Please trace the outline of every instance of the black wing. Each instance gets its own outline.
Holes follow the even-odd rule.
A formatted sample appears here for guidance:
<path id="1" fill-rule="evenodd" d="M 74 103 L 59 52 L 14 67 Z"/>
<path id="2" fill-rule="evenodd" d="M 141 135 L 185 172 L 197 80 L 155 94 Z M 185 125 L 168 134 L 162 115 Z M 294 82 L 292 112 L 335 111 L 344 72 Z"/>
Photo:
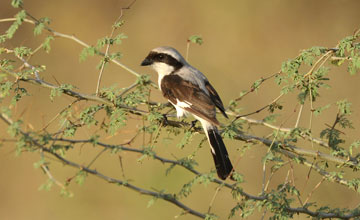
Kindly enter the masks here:
<path id="1" fill-rule="evenodd" d="M 207 89 L 209 91 L 211 100 L 213 101 L 216 106 L 224 116 L 224 117 L 228 118 L 227 114 L 225 113 L 225 109 L 221 100 L 218 94 L 211 84 L 207 81 L 205 84 L 205 86 Z"/>

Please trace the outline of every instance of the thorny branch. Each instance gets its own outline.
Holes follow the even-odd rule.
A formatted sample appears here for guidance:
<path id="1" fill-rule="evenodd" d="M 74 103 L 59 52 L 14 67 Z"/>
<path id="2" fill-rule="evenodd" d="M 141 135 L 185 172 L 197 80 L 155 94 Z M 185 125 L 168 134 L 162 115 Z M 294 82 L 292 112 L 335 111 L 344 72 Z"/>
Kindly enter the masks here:
<path id="1" fill-rule="evenodd" d="M 36 146 L 43 152 L 51 155 L 63 163 L 67 165 L 78 169 L 84 171 L 89 174 L 96 176 L 108 182 L 117 184 L 133 190 L 141 194 L 159 198 L 169 202 L 177 206 L 182 209 L 187 213 L 204 219 L 206 215 L 187 206 L 178 200 L 173 194 L 169 194 L 147 190 L 129 183 L 125 180 L 118 179 L 107 176 L 100 172 L 94 169 L 90 169 L 88 166 L 84 166 L 72 161 L 66 159 L 54 151 L 42 145 L 35 139 L 25 132 L 21 131 L 20 133 L 27 138 L 27 141 L 31 142 L 31 144 Z M 347 219 L 360 216 L 360 213 L 350 213 L 346 215 L 342 214 L 311 211 L 305 207 L 300 207 L 296 208 L 290 207 L 284 207 L 285 210 L 291 213 L 300 213 L 307 214 L 314 217 L 325 218 L 336 218 Z M 268 195 L 266 194 L 259 196 L 252 195 L 244 191 L 239 189 L 237 184 L 229 184 L 213 177 L 212 182 L 216 183 L 232 190 L 235 190 L 245 198 L 257 201 L 268 200 Z M 154 159 L 158 160 L 164 163 L 168 163 L 177 165 L 183 167 L 196 175 L 202 175 L 201 173 L 180 163 L 177 161 L 171 160 L 154 155 Z M 120 148 L 121 150 L 139 153 L 145 153 L 141 150 L 121 146 L 104 144 L 98 141 L 97 145 L 107 148 Z M 76 144 L 77 143 L 91 143 L 91 140 L 77 140 L 65 139 L 59 138 L 61 139 L 53 139 L 56 141 L 63 141 Z M 1 112 L 0 119 L 9 125 L 13 125 L 13 121 Z M 291 158 L 291 152 L 287 153 Z"/>
<path id="2" fill-rule="evenodd" d="M 201 218 L 205 218 L 206 214 L 194 210 L 180 202 L 174 195 L 156 192 L 144 189 L 131 184 L 124 180 L 117 179 L 107 176 L 96 170 L 66 159 L 57 153 L 42 145 L 28 133 L 21 131 L 22 135 L 28 137 L 32 144 L 37 146 L 41 151 L 51 155 L 62 162 L 67 165 L 84 171 L 111 183 L 115 183 L 136 191 L 141 194 L 148 195 L 165 200 L 179 207 L 188 213 Z M 261 143 L 267 146 L 275 149 L 291 159 L 297 158 L 299 156 L 307 156 L 319 158 L 339 164 L 354 167 L 358 167 L 358 161 L 354 158 L 345 159 L 337 157 L 317 151 L 302 148 L 286 143 L 239 132 L 234 138 L 246 142 Z M 119 105 L 115 106 L 112 102 L 102 97 L 80 93 L 69 89 L 64 89 L 42 80 L 35 68 L 22 58 L 18 57 L 23 63 L 25 67 L 35 70 L 35 78 L 19 78 L 17 74 L 6 69 L 0 66 L 1 71 L 22 81 L 51 89 L 61 89 L 63 93 L 79 100 L 86 100 L 93 101 L 107 105 L 125 109 L 131 114 L 142 115 L 147 115 L 148 112 L 135 108 L 124 105 Z M 314 217 L 323 218 L 335 218 L 348 219 L 360 216 L 359 213 L 340 214 L 335 212 L 331 213 L 312 211 L 304 207 L 293 208 L 291 207 L 284 207 L 285 210 L 291 213 L 303 213 Z M 263 121 L 247 118 L 246 116 L 258 113 L 277 101 L 281 95 L 269 104 L 258 110 L 245 115 L 237 115 L 234 120 L 240 119 L 252 124 L 262 125 L 279 131 L 290 132 L 292 128 L 284 128 L 275 126 Z M 214 178 L 211 181 L 232 190 L 239 190 L 239 192 L 244 198 L 259 201 L 268 200 L 266 192 L 260 196 L 255 196 L 247 193 L 239 189 L 237 184 L 230 184 Z M 349 182 L 339 177 L 335 177 L 324 170 L 304 159 L 300 162 L 310 167 L 329 180 L 348 186 Z M 193 168 L 186 165 L 180 161 L 176 160 L 171 160 L 154 154 L 152 157 L 156 160 L 166 163 L 182 167 L 195 175 L 200 176 L 202 174 Z M 96 144 L 107 149 L 117 149 L 142 154 L 146 152 L 141 149 L 130 148 L 123 146 L 106 144 L 98 141 Z M 318 60 L 310 70 L 304 77 L 310 76 L 317 66 L 321 66 L 330 58 L 334 60 L 341 58 L 330 56 L 334 51 L 330 50 Z M 56 37 L 61 37 L 70 39 L 83 46 L 88 48 L 90 46 L 74 36 L 57 32 L 46 26 L 45 29 L 50 32 Z M 92 143 L 92 140 L 75 140 L 60 138 L 51 138 L 52 141 L 59 141 L 73 144 L 86 143 Z M 189 125 L 183 122 L 167 120 L 160 122 L 166 126 L 183 127 Z M 304 134 L 303 137 L 312 143 L 316 143 L 327 148 L 329 144 L 319 139 Z M 121 63 L 115 60 L 109 60 L 136 76 L 140 75 Z M 13 122 L 5 114 L 1 113 L 0 118 L 10 126 Z M 25 19 L 24 22 L 35 24 L 41 22 L 29 14 L 26 14 L 33 20 Z M 57 181 L 43 164 L 42 168 L 51 180 Z M 257 88 L 253 88 L 234 101 L 238 101 L 242 98 Z M 98 95 L 103 67 L 99 75 L 97 90 Z M 259 84 L 260 85 L 269 78 L 281 73 L 280 72 L 262 79 Z M 105 53 L 98 53 L 106 58 L 108 52 L 109 44 Z M 17 19 L 1 19 L 0 22 L 13 21 Z M 122 95 L 137 85 L 132 85 L 121 94 Z M 194 131 L 201 132 L 200 129 L 195 128 Z"/>

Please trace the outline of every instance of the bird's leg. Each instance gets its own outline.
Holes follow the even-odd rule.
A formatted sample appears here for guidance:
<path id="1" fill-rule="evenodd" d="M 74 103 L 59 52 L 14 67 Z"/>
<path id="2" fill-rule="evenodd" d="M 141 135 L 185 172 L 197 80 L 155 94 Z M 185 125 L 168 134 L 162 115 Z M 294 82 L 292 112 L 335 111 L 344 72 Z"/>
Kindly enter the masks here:
<path id="1" fill-rule="evenodd" d="M 193 120 L 191 123 L 190 130 L 194 128 L 195 128 L 196 124 L 198 121 L 197 119 Z"/>
<path id="2" fill-rule="evenodd" d="M 167 114 L 163 114 L 163 116 L 162 114 L 163 118 L 162 122 L 164 125 L 168 125 L 169 123 L 168 119 L 167 118 Z"/>

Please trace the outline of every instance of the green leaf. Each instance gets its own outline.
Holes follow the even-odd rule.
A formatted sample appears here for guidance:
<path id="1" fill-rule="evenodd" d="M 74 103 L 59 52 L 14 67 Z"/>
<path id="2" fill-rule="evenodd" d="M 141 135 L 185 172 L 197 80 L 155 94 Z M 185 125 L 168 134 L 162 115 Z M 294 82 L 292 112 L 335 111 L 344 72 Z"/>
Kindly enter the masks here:
<path id="1" fill-rule="evenodd" d="M 51 49 L 50 42 L 54 40 L 54 37 L 53 36 L 50 36 L 46 37 L 43 43 L 42 48 L 47 52 L 45 53 L 49 53 Z"/>
<path id="2" fill-rule="evenodd" d="M 266 116 L 263 120 L 264 122 L 271 123 L 276 122 L 276 118 L 280 116 L 279 114 L 273 114 Z"/>
<path id="3" fill-rule="evenodd" d="M 151 198 L 151 201 L 150 199 L 147 205 L 147 208 L 149 208 L 157 201 L 158 197 L 155 196 Z"/>
<path id="4" fill-rule="evenodd" d="M 26 14 L 25 10 L 23 10 L 21 11 L 15 15 L 16 21 L 10 26 L 6 32 L 6 37 L 9 39 L 11 39 L 22 23 L 25 18 L 26 18 Z"/>
<path id="5" fill-rule="evenodd" d="M 98 53 L 97 52 L 97 51 L 95 47 L 91 46 L 87 48 L 84 48 L 80 54 L 80 61 L 84 61 L 86 60 L 88 56 L 93 56 Z"/>
<path id="6" fill-rule="evenodd" d="M 350 145 L 349 150 L 349 154 L 352 155 L 353 155 L 353 149 L 356 148 L 356 149 L 359 148 L 360 144 L 360 140 L 356 140 L 358 141 L 355 141 Z"/>
<path id="7" fill-rule="evenodd" d="M 50 19 L 46 17 L 42 18 L 40 18 L 38 24 L 37 22 L 34 28 L 34 34 L 35 36 L 40 35 L 45 27 L 45 26 L 50 24 Z"/>
<path id="8" fill-rule="evenodd" d="M 203 40 L 201 36 L 197 35 L 193 35 L 189 37 L 188 41 L 192 43 L 199 44 L 197 45 L 201 45 L 203 44 Z"/>
<path id="9" fill-rule="evenodd" d="M 351 103 L 346 100 L 348 99 L 343 99 L 345 100 L 341 100 L 336 103 L 336 104 L 338 107 L 339 112 L 342 114 L 346 115 L 350 115 L 351 113 L 351 108 L 350 110 L 351 104 Z"/>
<path id="10" fill-rule="evenodd" d="M 21 132 L 21 128 L 22 122 L 23 121 L 19 120 L 14 122 L 10 125 L 9 126 L 7 130 L 10 136 L 14 137 L 18 136 Z"/>
<path id="11" fill-rule="evenodd" d="M 354 55 L 356 56 L 353 56 L 348 67 L 348 70 L 351 75 L 353 75 L 357 73 L 359 71 L 360 67 L 360 56 L 358 55 Z"/>
<path id="12" fill-rule="evenodd" d="M 72 85 L 68 84 L 63 84 L 59 86 L 52 89 L 51 88 L 50 96 L 50 100 L 53 101 L 54 99 L 54 97 L 59 96 L 67 90 L 72 90 L 74 87 Z"/>
<path id="13" fill-rule="evenodd" d="M 122 40 L 128 38 L 125 34 L 121 33 L 119 34 L 113 39 L 113 43 L 117 44 L 117 45 L 122 43 Z"/>
<path id="14" fill-rule="evenodd" d="M 80 118 L 81 122 L 88 126 L 97 124 L 97 120 L 94 117 L 94 116 L 97 112 L 103 108 L 104 107 L 100 106 L 96 105 L 97 106 L 91 106 L 87 108 L 80 113 Z"/>
<path id="15" fill-rule="evenodd" d="M 18 8 L 23 5 L 23 0 L 12 0 L 11 4 L 14 8 Z"/>
<path id="16" fill-rule="evenodd" d="M 14 50 L 15 55 L 20 57 L 29 56 L 31 53 L 31 49 L 23 46 L 19 47 L 16 47 Z"/>
<path id="17" fill-rule="evenodd" d="M 52 186 L 53 186 L 53 182 L 54 183 L 51 179 L 49 179 L 45 182 L 47 183 L 42 184 L 38 189 L 39 191 L 41 190 L 50 191 Z"/>
<path id="18" fill-rule="evenodd" d="M 87 172 L 83 170 L 81 170 L 76 174 L 75 181 L 76 183 L 80 185 L 83 185 L 87 176 Z"/>
<path id="19" fill-rule="evenodd" d="M 110 117 L 109 127 L 108 128 L 107 132 L 111 134 L 112 135 L 114 135 L 117 130 L 125 125 L 126 125 L 126 113 L 123 109 L 119 108 L 113 111 Z"/>
<path id="20" fill-rule="evenodd" d="M 206 213 L 205 218 L 205 220 L 217 220 L 218 218 L 219 217 L 211 213 Z"/>
<path id="21" fill-rule="evenodd" d="M 182 148 L 180 149 L 184 148 L 184 146 L 191 142 L 192 136 L 193 136 L 193 132 L 189 131 L 186 131 L 184 134 L 183 138 L 181 140 L 177 145 L 177 147 Z"/>
<path id="22" fill-rule="evenodd" d="M 321 107 L 319 107 L 314 110 L 314 114 L 315 116 L 319 116 L 324 110 L 328 109 L 331 105 L 332 104 L 329 104 Z"/>
<path id="23" fill-rule="evenodd" d="M 41 159 L 33 164 L 34 165 L 34 169 L 35 167 L 36 169 L 40 167 L 45 164 L 45 160 L 46 159 L 42 158 Z"/>
<path id="24" fill-rule="evenodd" d="M 123 25 L 124 25 L 125 21 L 121 20 L 122 21 L 118 21 L 114 23 L 112 27 L 115 29 L 116 29 L 120 27 Z"/>
<path id="25" fill-rule="evenodd" d="M 10 95 L 12 88 L 14 84 L 15 83 L 9 82 L 11 81 L 7 81 L 4 83 L 0 83 L 0 97 L 3 98 Z"/>

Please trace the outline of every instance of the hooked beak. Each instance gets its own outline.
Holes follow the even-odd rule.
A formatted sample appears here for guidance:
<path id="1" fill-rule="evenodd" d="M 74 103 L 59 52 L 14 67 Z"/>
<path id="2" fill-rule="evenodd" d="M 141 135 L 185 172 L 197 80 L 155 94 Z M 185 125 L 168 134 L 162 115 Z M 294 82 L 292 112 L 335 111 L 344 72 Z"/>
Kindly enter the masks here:
<path id="1" fill-rule="evenodd" d="M 146 66 L 154 64 L 153 63 L 153 61 L 148 58 L 146 58 L 142 61 L 141 66 Z"/>

